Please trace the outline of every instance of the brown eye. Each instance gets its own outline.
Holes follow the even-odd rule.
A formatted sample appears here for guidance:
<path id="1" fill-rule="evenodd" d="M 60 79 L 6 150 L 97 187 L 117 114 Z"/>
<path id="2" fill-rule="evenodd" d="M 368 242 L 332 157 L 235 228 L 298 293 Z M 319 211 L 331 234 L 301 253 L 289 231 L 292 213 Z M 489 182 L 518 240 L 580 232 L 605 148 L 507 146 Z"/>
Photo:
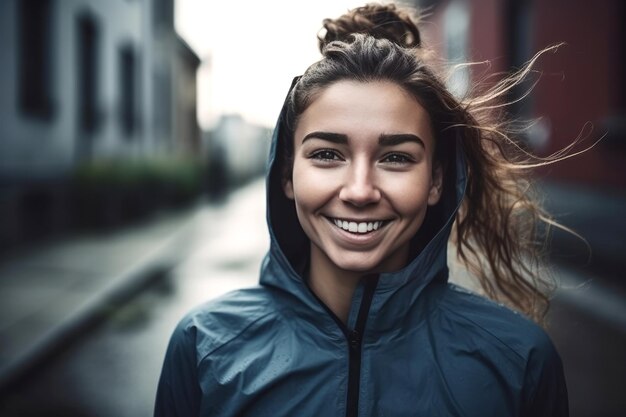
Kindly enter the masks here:
<path id="1" fill-rule="evenodd" d="M 397 153 L 393 153 L 385 156 L 382 160 L 382 162 L 386 163 L 399 164 L 404 164 L 409 163 L 413 161 L 413 159 L 408 156 L 404 154 Z"/>
<path id="2" fill-rule="evenodd" d="M 336 151 L 325 149 L 324 150 L 320 150 L 313 153 L 311 156 L 312 159 L 325 160 L 325 161 L 342 160 L 339 156 Z"/>

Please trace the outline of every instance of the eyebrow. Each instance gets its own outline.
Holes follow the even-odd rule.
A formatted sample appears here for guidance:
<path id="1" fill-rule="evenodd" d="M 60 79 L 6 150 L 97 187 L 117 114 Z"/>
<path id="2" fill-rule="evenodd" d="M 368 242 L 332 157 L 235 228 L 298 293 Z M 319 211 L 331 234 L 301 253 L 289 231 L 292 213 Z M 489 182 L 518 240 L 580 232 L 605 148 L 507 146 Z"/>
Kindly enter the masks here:
<path id="1" fill-rule="evenodd" d="M 418 144 L 425 148 L 423 140 L 416 135 L 407 133 L 405 134 L 381 134 L 379 137 L 379 144 L 382 146 L 394 146 L 408 142 L 413 142 Z M 346 144 L 348 141 L 348 136 L 344 134 L 329 132 L 316 131 L 308 134 L 303 138 L 302 143 L 310 139 L 316 138 L 338 144 Z"/>
<path id="2" fill-rule="evenodd" d="M 349 141 L 347 135 L 337 133 L 316 131 L 308 134 L 303 138 L 302 143 L 308 140 L 313 138 L 320 139 L 334 143 L 339 144 L 345 144 Z"/>
<path id="3" fill-rule="evenodd" d="M 381 134 L 379 137 L 379 144 L 382 146 L 393 146 L 408 142 L 413 142 L 418 144 L 425 148 L 425 144 L 421 138 L 414 134 L 410 134 Z"/>

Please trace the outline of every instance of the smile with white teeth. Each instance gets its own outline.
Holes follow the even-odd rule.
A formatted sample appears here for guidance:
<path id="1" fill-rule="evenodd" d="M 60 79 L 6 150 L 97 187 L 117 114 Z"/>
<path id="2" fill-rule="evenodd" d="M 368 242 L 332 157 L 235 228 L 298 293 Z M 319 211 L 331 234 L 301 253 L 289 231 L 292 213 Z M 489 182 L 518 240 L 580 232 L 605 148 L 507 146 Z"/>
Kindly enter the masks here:
<path id="1" fill-rule="evenodd" d="M 383 225 L 384 221 L 363 222 L 359 222 L 349 221 L 333 218 L 332 221 L 336 226 L 346 231 L 353 233 L 358 233 L 362 234 L 370 232 L 379 228 Z"/>

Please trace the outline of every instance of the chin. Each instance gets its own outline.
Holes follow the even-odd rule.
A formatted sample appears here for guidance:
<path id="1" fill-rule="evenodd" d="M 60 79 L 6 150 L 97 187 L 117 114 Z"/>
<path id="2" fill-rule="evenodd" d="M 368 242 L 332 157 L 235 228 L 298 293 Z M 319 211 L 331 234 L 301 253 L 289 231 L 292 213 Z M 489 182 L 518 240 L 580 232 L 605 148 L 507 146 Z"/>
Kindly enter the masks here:
<path id="1" fill-rule="evenodd" d="M 370 259 L 360 260 L 350 260 L 342 259 L 335 262 L 336 266 L 345 271 L 360 273 L 375 273 L 380 272 L 380 266 L 381 262 L 374 262 Z"/>

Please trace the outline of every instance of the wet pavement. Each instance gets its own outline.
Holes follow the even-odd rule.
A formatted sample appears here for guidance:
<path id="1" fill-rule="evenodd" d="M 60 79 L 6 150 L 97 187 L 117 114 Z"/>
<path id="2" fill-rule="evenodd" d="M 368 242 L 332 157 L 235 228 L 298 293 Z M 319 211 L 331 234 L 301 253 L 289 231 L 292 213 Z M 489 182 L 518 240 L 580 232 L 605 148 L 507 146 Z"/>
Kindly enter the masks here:
<path id="1" fill-rule="evenodd" d="M 130 417 L 151 415 L 156 387 L 168 339 L 178 320 L 194 305 L 236 288 L 254 285 L 257 281 L 259 266 L 269 243 L 266 233 L 263 182 L 257 182 L 232 194 L 223 207 L 206 206 L 191 214 L 189 220 L 180 224 L 186 231 L 175 241 L 187 250 L 188 256 L 169 273 L 154 281 L 138 296 L 120 308 L 111 310 L 103 323 L 94 326 L 83 333 L 82 337 L 12 387 L 0 401 L 0 416 L 93 416 Z"/>
<path id="2" fill-rule="evenodd" d="M 207 206 L 195 210 L 184 223 L 186 232 L 178 237 L 176 248 L 184 248 L 187 255 L 174 269 L 147 285 L 144 291 L 121 307 L 108 312 L 104 322 L 92 326 L 76 341 L 53 356 L 9 391 L 0 401 L 0 416 L 64 416 L 131 417 L 151 415 L 158 377 L 169 336 L 179 319 L 193 306 L 235 288 L 253 285 L 257 282 L 260 263 L 268 245 L 265 216 L 263 183 L 259 181 L 237 191 L 221 207 Z M 626 378 L 626 297 L 620 288 L 607 288 L 595 280 L 576 271 L 560 268 L 558 272 L 563 286 L 556 295 L 550 315 L 550 332 L 564 361 L 573 417 L 626 415 L 626 401 L 623 395 Z"/>
<path id="3" fill-rule="evenodd" d="M 147 281 L 167 270 L 180 261 L 182 254 L 186 252 L 189 232 L 193 219 L 188 212 L 157 215 L 151 221 L 98 236 L 73 236 L 61 241 L 4 257 L 0 266 L 0 389 L 46 357 L 48 353 L 82 332 L 98 317 L 114 307 L 115 303 L 126 298 L 143 289 Z"/>

